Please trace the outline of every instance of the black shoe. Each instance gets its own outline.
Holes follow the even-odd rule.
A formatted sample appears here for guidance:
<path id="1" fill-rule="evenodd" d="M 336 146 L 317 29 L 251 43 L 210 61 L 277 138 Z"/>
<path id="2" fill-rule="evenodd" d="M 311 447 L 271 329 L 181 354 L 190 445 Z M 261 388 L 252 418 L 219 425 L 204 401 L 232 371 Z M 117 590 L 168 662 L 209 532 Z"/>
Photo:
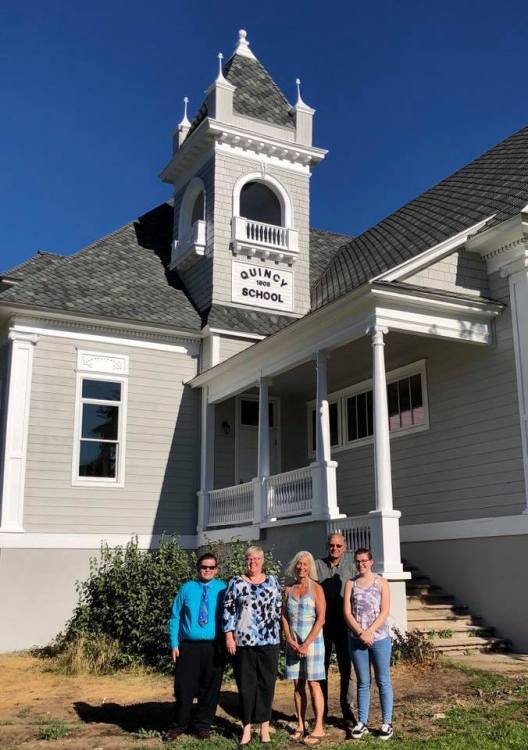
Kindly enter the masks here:
<path id="1" fill-rule="evenodd" d="M 353 727 L 351 734 L 352 739 L 355 740 L 360 739 L 365 736 L 369 734 L 369 730 L 367 725 L 360 721 Z"/>
<path id="2" fill-rule="evenodd" d="M 201 740 L 206 740 L 210 739 L 211 733 L 209 729 L 198 729 L 196 733 L 197 738 Z"/>
<path id="3" fill-rule="evenodd" d="M 169 729 L 165 735 L 164 740 L 168 742 L 171 742 L 177 739 L 181 736 L 186 733 L 186 729 L 179 727 L 174 727 Z"/>
<path id="4" fill-rule="evenodd" d="M 390 739 L 393 734 L 393 728 L 391 723 L 384 723 L 381 728 L 378 735 L 380 739 L 384 741 Z"/>

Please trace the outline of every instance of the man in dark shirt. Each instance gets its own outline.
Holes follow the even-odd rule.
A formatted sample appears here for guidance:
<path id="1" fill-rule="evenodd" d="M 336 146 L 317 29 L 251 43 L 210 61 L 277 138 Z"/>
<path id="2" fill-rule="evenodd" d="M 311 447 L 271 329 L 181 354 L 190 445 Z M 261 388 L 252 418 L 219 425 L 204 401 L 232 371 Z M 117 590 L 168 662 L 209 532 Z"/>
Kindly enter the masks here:
<path id="1" fill-rule="evenodd" d="M 328 556 L 316 561 L 319 583 L 323 586 L 326 602 L 326 615 L 323 630 L 325 649 L 325 671 L 327 675 L 333 646 L 335 646 L 337 660 L 340 677 L 340 702 L 342 714 L 347 725 L 356 721 L 352 710 L 353 691 L 351 681 L 351 663 L 348 644 L 348 630 L 343 614 L 343 592 L 346 581 L 355 576 L 355 570 L 352 562 L 345 559 L 346 545 L 346 539 L 340 533 L 331 533 L 328 538 Z M 325 718 L 328 712 L 328 685 L 327 680 L 321 683 L 325 701 Z"/>

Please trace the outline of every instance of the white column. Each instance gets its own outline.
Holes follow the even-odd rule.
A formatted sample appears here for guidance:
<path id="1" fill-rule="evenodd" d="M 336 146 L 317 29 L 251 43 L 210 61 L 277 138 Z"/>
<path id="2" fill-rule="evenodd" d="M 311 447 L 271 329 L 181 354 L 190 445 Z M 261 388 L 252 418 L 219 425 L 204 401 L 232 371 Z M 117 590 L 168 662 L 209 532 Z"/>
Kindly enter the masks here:
<path id="1" fill-rule="evenodd" d="M 34 347 L 38 338 L 33 335 L 10 331 L 10 358 L 6 393 L 7 405 L 4 466 L 2 496 L 2 512 L 0 529 L 4 532 L 23 532 L 23 515 L 26 460 Z"/>
<path id="2" fill-rule="evenodd" d="M 215 409 L 214 405 L 209 403 L 209 391 L 208 386 L 203 386 L 202 391 L 201 418 L 201 454 L 200 477 L 200 490 L 198 493 L 198 511 L 197 530 L 199 537 L 207 526 L 208 518 L 208 492 L 213 488 L 214 478 L 214 442 L 215 420 Z"/>
<path id="3" fill-rule="evenodd" d="M 315 358 L 316 362 L 316 459 L 311 468 L 313 494 L 312 505 L 312 516 L 323 519 L 332 519 L 344 517 L 339 512 L 337 501 L 336 474 L 337 462 L 331 460 L 331 446 L 327 378 L 327 354 L 323 351 L 317 351 Z"/>
<path id="4" fill-rule="evenodd" d="M 373 393 L 374 415 L 374 450 L 376 510 L 393 510 L 390 446 L 387 389 L 384 352 L 384 336 L 388 333 L 388 329 L 373 325 L 369 330 L 372 339 L 373 359 Z"/>
<path id="5" fill-rule="evenodd" d="M 331 460 L 330 430 L 327 379 L 327 356 L 325 352 L 321 351 L 317 351 L 316 356 L 317 389 L 316 402 L 316 462 L 323 463 Z"/>
<path id="6" fill-rule="evenodd" d="M 269 414 L 269 381 L 265 378 L 261 377 L 259 381 L 259 404 L 258 427 L 258 469 L 257 473 L 259 478 L 268 477 L 270 473 L 270 445 Z"/>
<path id="7" fill-rule="evenodd" d="M 526 506 L 523 512 L 528 514 L 528 269 L 528 248 L 525 248 L 522 257 L 502 270 L 501 275 L 509 278 L 510 299 L 516 368 L 518 398 L 525 486 L 525 500 Z"/>

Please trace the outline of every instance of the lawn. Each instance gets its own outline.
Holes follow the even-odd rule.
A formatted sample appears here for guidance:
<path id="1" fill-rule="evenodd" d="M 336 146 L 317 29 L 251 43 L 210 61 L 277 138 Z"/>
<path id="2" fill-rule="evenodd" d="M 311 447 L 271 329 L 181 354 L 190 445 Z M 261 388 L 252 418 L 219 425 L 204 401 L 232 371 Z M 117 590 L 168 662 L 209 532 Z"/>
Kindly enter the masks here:
<path id="1" fill-rule="evenodd" d="M 0 695 L 0 750 L 33 750 L 47 748 L 62 750 L 147 750 L 162 747 L 161 734 L 170 725 L 172 710 L 172 687 L 170 678 L 148 673 L 124 673 L 107 676 L 65 676 L 56 670 L 53 663 L 26 654 L 1 656 L 2 688 Z M 486 670 L 477 670 L 458 664 L 442 663 L 432 669 L 419 669 L 400 666 L 394 670 L 395 700 L 395 734 L 390 743 L 402 750 L 433 748 L 440 750 L 517 748 L 528 750 L 528 687 L 524 670 L 508 675 L 495 674 L 494 656 L 480 661 Z M 234 750 L 239 731 L 236 715 L 236 690 L 230 682 L 223 687 L 216 729 L 209 742 L 184 737 L 165 747 L 171 750 Z M 289 739 L 293 716 L 291 684 L 278 681 L 275 704 L 273 750 L 294 746 Z M 330 720 L 323 747 L 350 748 L 351 743 L 344 740 L 344 732 L 339 720 Z M 336 714 L 337 678 L 334 674 L 331 679 L 331 716 Z M 357 744 L 365 748 L 381 747 L 374 733 Z M 380 722 L 377 697 L 373 696 L 372 726 L 374 731 Z M 252 746 L 259 748 L 259 741 L 255 739 Z"/>

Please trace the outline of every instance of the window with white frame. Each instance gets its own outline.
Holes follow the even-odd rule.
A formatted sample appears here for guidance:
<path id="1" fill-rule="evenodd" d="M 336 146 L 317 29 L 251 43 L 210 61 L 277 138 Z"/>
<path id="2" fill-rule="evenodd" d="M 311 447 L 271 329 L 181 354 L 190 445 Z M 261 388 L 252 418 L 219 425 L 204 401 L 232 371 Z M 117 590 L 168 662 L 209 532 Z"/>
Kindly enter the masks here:
<path id="1" fill-rule="evenodd" d="M 123 382 L 91 377 L 82 377 L 80 389 L 80 406 L 78 460 L 78 478 L 84 478 L 108 480 L 117 482 L 119 478 L 119 462 L 122 438 L 122 430 Z"/>
<path id="2" fill-rule="evenodd" d="M 124 486 L 125 465 L 126 419 L 128 375 L 129 359 L 127 355 L 81 350 L 77 351 L 77 382 L 75 414 L 75 429 L 73 445 L 72 483 L 76 486 Z"/>
<path id="3" fill-rule="evenodd" d="M 391 434 L 403 434 L 428 428 L 428 416 L 425 360 L 387 373 L 387 390 L 389 429 Z M 371 441 L 374 429 L 373 420 L 373 398 L 372 381 L 365 381 L 329 395 L 331 444 L 332 449 L 338 450 Z M 315 403 L 311 402 L 308 406 L 311 417 L 309 444 L 310 452 L 315 453 L 316 428 L 315 423 Z"/>

